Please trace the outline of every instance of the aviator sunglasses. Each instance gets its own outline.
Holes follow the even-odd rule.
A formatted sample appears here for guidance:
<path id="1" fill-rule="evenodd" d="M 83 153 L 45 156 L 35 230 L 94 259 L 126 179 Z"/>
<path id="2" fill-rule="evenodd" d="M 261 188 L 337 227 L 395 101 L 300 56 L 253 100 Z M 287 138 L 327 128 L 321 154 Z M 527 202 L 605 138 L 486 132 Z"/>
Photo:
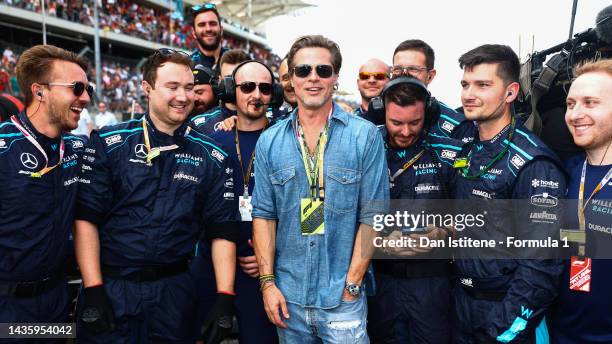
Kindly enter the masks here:
<path id="1" fill-rule="evenodd" d="M 314 66 L 316 72 L 319 77 L 324 78 L 330 78 L 333 74 L 334 70 L 332 65 L 321 64 Z M 298 65 L 293 68 L 294 75 L 300 78 L 305 78 L 309 76 L 313 70 L 313 66 L 309 65 L 301 64 L 303 65 Z"/>
<path id="2" fill-rule="evenodd" d="M 375 80 L 380 81 L 385 80 L 388 78 L 388 74 L 383 72 L 360 72 L 359 75 L 359 79 L 363 81 L 371 79 L 369 78 L 373 76 Z"/>
<path id="3" fill-rule="evenodd" d="M 260 92 L 264 95 L 268 95 L 272 94 L 272 90 L 273 88 L 271 83 L 264 83 L 248 82 L 244 82 L 240 84 L 235 85 L 244 93 L 247 94 L 251 93 L 258 87 Z"/>

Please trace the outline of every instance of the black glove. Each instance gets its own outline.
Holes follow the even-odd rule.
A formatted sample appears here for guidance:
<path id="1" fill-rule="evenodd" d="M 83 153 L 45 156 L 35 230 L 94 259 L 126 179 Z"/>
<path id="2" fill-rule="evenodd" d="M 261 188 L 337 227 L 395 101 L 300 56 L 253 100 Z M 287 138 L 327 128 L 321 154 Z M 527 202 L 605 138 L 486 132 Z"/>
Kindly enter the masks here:
<path id="1" fill-rule="evenodd" d="M 85 287 L 80 298 L 79 303 L 80 303 L 77 321 L 88 331 L 95 333 L 100 333 L 115 329 L 115 322 L 113 310 L 103 285 L 86 288 Z"/>
<path id="2" fill-rule="evenodd" d="M 218 293 L 216 299 L 215 303 L 209 313 L 202 329 L 202 338 L 206 344 L 217 344 L 227 337 L 231 334 L 233 310 L 234 296 L 226 294 Z"/>

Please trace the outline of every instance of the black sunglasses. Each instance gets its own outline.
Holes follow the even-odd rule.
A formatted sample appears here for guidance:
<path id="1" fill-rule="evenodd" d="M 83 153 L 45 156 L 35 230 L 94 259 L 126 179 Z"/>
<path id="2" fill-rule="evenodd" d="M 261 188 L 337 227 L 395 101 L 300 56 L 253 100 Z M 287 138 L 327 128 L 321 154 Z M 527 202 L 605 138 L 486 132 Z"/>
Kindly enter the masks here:
<path id="1" fill-rule="evenodd" d="M 271 83 L 262 83 L 248 82 L 244 82 L 240 84 L 235 85 L 237 86 L 235 87 L 239 87 L 242 92 L 246 94 L 252 93 L 258 86 L 260 92 L 264 95 L 268 95 L 272 94 L 273 87 Z"/>
<path id="2" fill-rule="evenodd" d="M 181 54 L 189 57 L 191 56 L 187 53 L 183 51 L 167 48 L 160 48 L 155 51 L 154 56 L 157 55 L 167 58 L 175 54 Z"/>
<path id="3" fill-rule="evenodd" d="M 301 64 L 303 65 L 298 65 L 293 68 L 294 75 L 300 78 L 305 78 L 309 76 L 313 70 L 313 66 L 309 65 Z M 322 78 L 329 78 L 334 74 L 334 70 L 332 65 L 326 65 L 322 64 L 320 65 L 316 65 L 315 68 L 317 75 Z"/>
<path id="4" fill-rule="evenodd" d="M 83 93 L 85 91 L 87 91 L 89 97 L 91 98 L 93 97 L 94 89 L 92 85 L 86 84 L 82 82 L 76 81 L 78 82 L 68 83 L 45 83 L 40 85 L 55 86 L 59 86 L 70 87 L 73 89 L 73 93 L 76 97 L 80 97 Z"/>

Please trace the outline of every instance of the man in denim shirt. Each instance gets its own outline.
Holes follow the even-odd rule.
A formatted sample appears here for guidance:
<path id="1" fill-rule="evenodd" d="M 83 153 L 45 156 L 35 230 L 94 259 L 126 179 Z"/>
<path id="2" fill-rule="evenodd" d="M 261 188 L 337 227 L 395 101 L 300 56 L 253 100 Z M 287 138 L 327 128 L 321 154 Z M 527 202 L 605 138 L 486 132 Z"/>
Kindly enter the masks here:
<path id="1" fill-rule="evenodd" d="M 345 112 L 331 101 L 341 64 L 341 55 L 335 43 L 322 36 L 304 36 L 296 41 L 291 48 L 288 57 L 291 79 L 298 101 L 298 108 L 286 119 L 281 121 L 264 132 L 257 143 L 255 163 L 255 189 L 253 197 L 253 238 L 265 308 L 270 321 L 277 326 L 281 343 L 334 343 L 338 342 L 369 343 L 366 328 L 366 300 L 363 290 L 364 286 L 373 287 L 370 264 L 372 237 L 372 218 L 374 214 L 384 212 L 389 196 L 389 184 L 382 137 L 371 123 Z"/>

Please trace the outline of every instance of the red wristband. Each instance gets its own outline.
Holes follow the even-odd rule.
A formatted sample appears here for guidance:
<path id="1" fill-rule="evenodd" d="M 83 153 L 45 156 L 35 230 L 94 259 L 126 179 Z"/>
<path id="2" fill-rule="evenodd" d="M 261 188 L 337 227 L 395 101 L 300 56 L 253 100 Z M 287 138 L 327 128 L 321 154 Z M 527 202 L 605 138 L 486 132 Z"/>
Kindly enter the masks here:
<path id="1" fill-rule="evenodd" d="M 235 293 L 233 292 L 224 291 L 218 290 L 217 293 L 219 294 L 223 294 L 228 295 L 235 296 Z"/>

